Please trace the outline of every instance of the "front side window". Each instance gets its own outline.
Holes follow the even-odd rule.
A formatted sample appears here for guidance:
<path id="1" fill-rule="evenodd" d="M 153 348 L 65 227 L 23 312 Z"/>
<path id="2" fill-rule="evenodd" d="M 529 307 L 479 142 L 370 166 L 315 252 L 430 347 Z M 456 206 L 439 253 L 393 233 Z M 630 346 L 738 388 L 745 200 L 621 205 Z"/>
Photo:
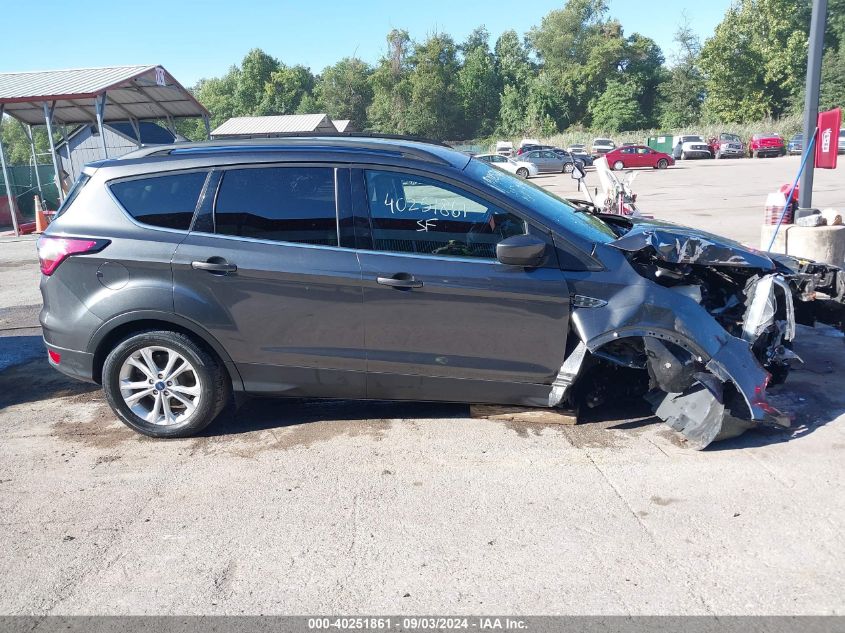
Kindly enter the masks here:
<path id="1" fill-rule="evenodd" d="M 136 221 L 157 227 L 181 230 L 188 230 L 196 208 L 197 202 L 208 172 L 202 171 L 138 178 L 114 183 L 110 185 L 110 189 L 119 202 Z"/>
<path id="2" fill-rule="evenodd" d="M 419 176 L 387 171 L 366 171 L 366 182 L 374 250 L 435 255 L 495 259 L 497 243 L 505 238 L 526 233 L 526 224 L 522 219 L 451 185 Z"/>
<path id="3" fill-rule="evenodd" d="M 268 240 L 332 246 L 338 246 L 334 169 L 321 167 L 271 167 L 227 170 L 223 176 L 215 207 L 216 232 L 220 234 Z"/>

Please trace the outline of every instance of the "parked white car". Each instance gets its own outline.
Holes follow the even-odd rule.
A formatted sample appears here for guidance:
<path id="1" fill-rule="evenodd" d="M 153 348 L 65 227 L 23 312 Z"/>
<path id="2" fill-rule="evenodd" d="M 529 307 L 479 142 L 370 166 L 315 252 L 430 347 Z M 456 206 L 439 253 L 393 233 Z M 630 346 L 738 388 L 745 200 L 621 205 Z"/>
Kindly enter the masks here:
<path id="1" fill-rule="evenodd" d="M 497 141 L 495 149 L 496 154 L 507 156 L 512 156 L 514 151 L 512 142 L 508 141 Z"/>
<path id="2" fill-rule="evenodd" d="M 598 157 L 608 153 L 610 151 L 616 149 L 616 145 L 613 140 L 606 138 L 595 138 L 591 148 L 591 152 L 594 157 Z"/>
<path id="3" fill-rule="evenodd" d="M 685 160 L 695 158 L 712 158 L 712 153 L 708 142 L 700 135 L 684 135 L 673 137 L 673 156 L 676 160 L 679 159 Z"/>
<path id="4" fill-rule="evenodd" d="M 475 158 L 491 164 L 514 174 L 521 178 L 527 178 L 537 176 L 539 172 L 538 167 L 531 162 L 515 160 L 506 156 L 499 154 L 481 154 L 474 157 Z"/>
<path id="5" fill-rule="evenodd" d="M 540 145 L 540 141 L 537 139 L 528 138 L 523 138 L 520 142 L 519 144 L 519 148 L 525 147 L 525 146 L 529 145 L 533 146 L 538 145 Z"/>

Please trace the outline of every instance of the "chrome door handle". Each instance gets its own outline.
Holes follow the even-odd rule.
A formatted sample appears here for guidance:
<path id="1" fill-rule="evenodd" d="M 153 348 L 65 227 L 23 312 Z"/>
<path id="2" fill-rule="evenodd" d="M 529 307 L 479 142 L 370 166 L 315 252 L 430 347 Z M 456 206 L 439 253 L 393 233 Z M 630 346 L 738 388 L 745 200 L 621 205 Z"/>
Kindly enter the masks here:
<path id="1" fill-rule="evenodd" d="M 237 266 L 224 261 L 223 262 L 205 261 L 194 261 L 190 264 L 192 268 L 198 270 L 202 270 L 214 273 L 222 273 L 226 274 L 238 271 L 237 270 Z"/>
<path id="2" fill-rule="evenodd" d="M 377 277 L 377 283 L 381 285 L 402 289 L 419 288 L 423 286 L 423 282 L 415 279 L 410 275 L 401 273 L 391 277 Z"/>

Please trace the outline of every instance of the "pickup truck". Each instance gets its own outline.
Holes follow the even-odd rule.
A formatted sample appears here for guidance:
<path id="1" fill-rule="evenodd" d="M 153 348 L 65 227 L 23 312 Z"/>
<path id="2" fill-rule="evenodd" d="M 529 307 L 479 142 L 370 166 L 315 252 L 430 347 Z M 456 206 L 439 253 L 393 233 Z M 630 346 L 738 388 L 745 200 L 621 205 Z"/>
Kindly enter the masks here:
<path id="1" fill-rule="evenodd" d="M 718 138 L 711 138 L 708 142 L 713 158 L 717 159 L 734 157 L 741 158 L 744 156 L 744 145 L 739 136 L 735 134 L 727 133 L 720 133 Z"/>
<path id="2" fill-rule="evenodd" d="M 783 140 L 778 133 L 772 133 L 753 134 L 748 145 L 748 151 L 749 157 L 755 158 L 769 156 L 782 156 L 786 154 L 786 148 Z"/>
<path id="3" fill-rule="evenodd" d="M 673 158 L 685 160 L 695 158 L 711 158 L 712 154 L 709 146 L 702 136 L 698 135 L 684 135 L 673 138 Z"/>

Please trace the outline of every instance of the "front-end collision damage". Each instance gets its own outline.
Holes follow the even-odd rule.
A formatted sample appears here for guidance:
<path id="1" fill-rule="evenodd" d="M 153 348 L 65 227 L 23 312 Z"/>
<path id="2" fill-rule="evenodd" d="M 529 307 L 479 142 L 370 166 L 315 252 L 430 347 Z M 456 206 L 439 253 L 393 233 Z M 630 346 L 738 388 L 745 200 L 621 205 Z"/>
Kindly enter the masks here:
<path id="1" fill-rule="evenodd" d="M 812 325 L 818 320 L 835 324 L 845 318 L 842 308 L 845 291 L 845 274 L 834 267 L 795 261 L 779 261 L 730 241 L 721 242 L 713 235 L 662 225 L 655 227 L 635 223 L 616 227 L 621 238 L 611 244 L 616 264 L 601 275 L 586 275 L 570 282 L 573 295 L 571 327 L 578 341 L 567 356 L 550 392 L 549 404 L 555 406 L 565 401 L 575 406 L 580 378 L 589 373 L 593 384 L 600 373 L 587 371 L 600 362 L 610 374 L 620 368 L 639 368 L 648 377 L 648 386 L 641 391 L 659 418 L 686 436 L 691 445 L 701 449 L 714 441 L 735 436 L 757 425 L 789 427 L 789 419 L 766 402 L 766 386 L 784 381 L 792 362 L 801 361 L 791 350 L 797 322 Z M 826 319 L 808 309 L 807 302 L 818 298 L 817 291 L 827 292 Z M 625 262 L 638 274 L 633 284 L 628 273 L 614 274 L 615 268 L 630 270 Z M 612 383 L 622 383 L 621 376 L 608 379 Z M 621 252 L 624 262 L 615 259 Z"/>
<path id="2" fill-rule="evenodd" d="M 694 447 L 703 448 L 713 441 L 735 436 L 758 424 L 783 424 L 785 419 L 764 400 L 769 375 L 752 353 L 749 342 L 731 335 L 686 292 L 679 292 L 644 281 L 622 287 L 602 306 L 573 308 L 571 324 L 579 342 L 567 356 L 553 384 L 549 400 L 550 406 L 557 406 L 566 401 L 572 403 L 575 383 L 590 363 L 603 362 L 647 371 L 649 380 L 647 398 L 660 418 L 685 435 Z M 600 297 L 606 285 L 587 280 L 574 282 L 580 295 Z"/>

